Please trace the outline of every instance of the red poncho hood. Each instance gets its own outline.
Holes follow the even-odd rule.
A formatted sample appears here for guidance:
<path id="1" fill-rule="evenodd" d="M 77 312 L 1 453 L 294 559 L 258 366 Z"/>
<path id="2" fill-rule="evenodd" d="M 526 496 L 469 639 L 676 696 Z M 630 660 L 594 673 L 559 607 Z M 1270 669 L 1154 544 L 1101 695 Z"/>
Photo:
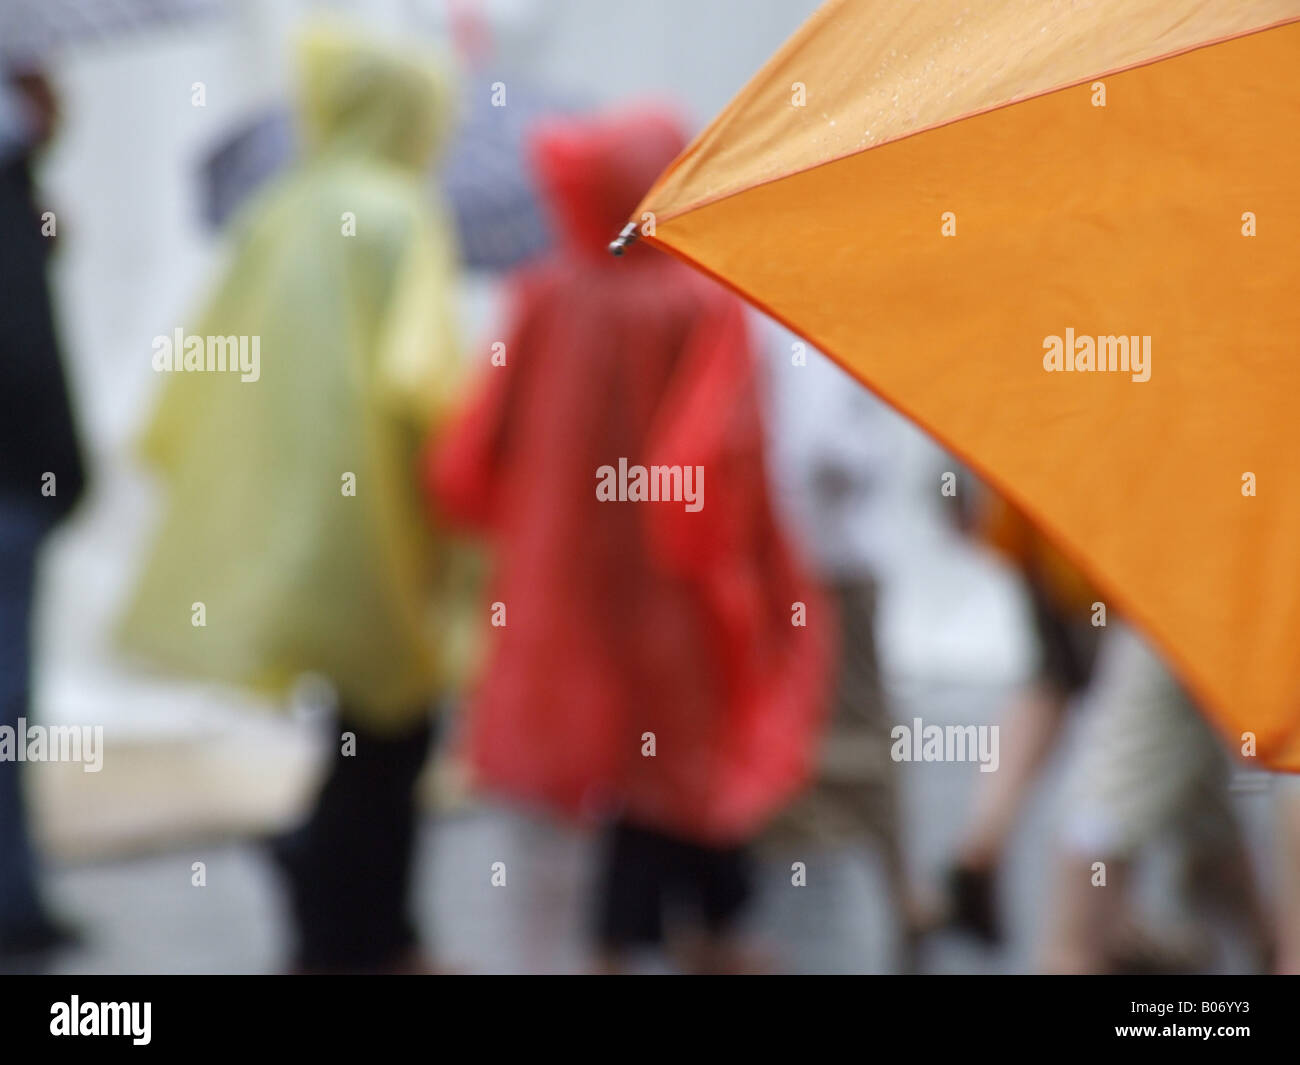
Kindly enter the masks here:
<path id="1" fill-rule="evenodd" d="M 530 152 L 537 178 L 565 254 L 576 255 L 608 265 L 616 265 L 606 250 L 610 241 L 621 230 L 649 186 L 685 145 L 686 139 L 680 123 L 669 112 L 649 107 L 585 120 L 551 120 L 537 127 L 531 139 Z"/>

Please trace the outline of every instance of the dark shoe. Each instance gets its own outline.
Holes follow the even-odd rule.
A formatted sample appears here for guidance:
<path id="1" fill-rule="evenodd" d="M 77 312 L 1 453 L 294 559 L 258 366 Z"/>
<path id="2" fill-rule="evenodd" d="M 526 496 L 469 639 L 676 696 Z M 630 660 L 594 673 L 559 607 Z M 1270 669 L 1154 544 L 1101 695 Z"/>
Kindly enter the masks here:
<path id="1" fill-rule="evenodd" d="M 0 958 L 8 959 L 36 957 L 78 945 L 82 937 L 74 927 L 56 920 L 43 911 L 26 920 L 10 924 L 0 925 Z"/>
<path id="2" fill-rule="evenodd" d="M 263 839 L 263 845 L 286 886 L 294 939 L 290 971 L 297 973 L 405 973 L 429 970 L 430 962 L 419 952 L 417 928 L 403 917 L 403 899 L 381 890 L 390 878 L 376 877 L 375 870 L 383 863 L 359 847 L 343 845 L 341 855 L 330 856 L 309 830 L 299 829 Z M 341 837 L 339 842 L 348 844 L 348 837 Z"/>
<path id="3" fill-rule="evenodd" d="M 970 934 L 987 946 L 999 946 L 1003 940 L 1003 931 L 998 917 L 996 901 L 995 877 L 992 872 L 975 870 L 954 866 L 948 872 L 949 913 L 947 923 L 950 928 Z"/>

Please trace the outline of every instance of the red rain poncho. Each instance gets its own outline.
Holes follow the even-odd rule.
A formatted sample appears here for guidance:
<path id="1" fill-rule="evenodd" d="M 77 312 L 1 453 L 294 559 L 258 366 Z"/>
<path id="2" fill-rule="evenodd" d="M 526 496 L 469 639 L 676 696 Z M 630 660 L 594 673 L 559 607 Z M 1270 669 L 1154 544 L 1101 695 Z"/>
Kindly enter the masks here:
<path id="1" fill-rule="evenodd" d="M 516 276 L 505 364 L 486 367 L 481 391 L 431 452 L 427 475 L 441 517 L 487 529 L 496 549 L 494 616 L 484 674 L 470 705 L 467 753 L 480 788 L 579 815 L 620 814 L 641 824 L 700 842 L 726 843 L 746 839 L 807 781 L 819 739 L 833 629 L 830 614 L 777 527 L 766 487 L 756 369 L 739 301 L 675 261 L 640 248 L 618 261 L 604 250 L 640 194 L 683 145 L 677 125 L 656 112 L 639 113 L 549 126 L 534 138 L 534 162 L 563 238 L 559 250 Z M 690 512 L 683 501 L 602 501 L 597 497 L 598 469 L 628 464 L 703 468 L 703 508 Z"/>

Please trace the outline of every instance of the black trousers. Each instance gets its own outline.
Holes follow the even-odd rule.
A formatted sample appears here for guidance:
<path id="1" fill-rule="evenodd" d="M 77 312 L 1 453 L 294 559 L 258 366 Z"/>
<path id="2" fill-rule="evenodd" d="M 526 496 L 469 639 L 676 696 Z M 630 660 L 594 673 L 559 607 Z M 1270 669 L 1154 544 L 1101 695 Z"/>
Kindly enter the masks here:
<path id="1" fill-rule="evenodd" d="M 693 843 L 624 821 L 617 821 L 608 828 L 603 845 L 596 933 L 600 947 L 610 950 L 663 943 L 666 918 L 698 926 L 716 935 L 726 932 L 737 922 L 752 893 L 751 857 L 745 847 L 714 848 Z"/>
<path id="2" fill-rule="evenodd" d="M 372 732 L 349 722 L 345 714 L 339 730 L 355 733 L 355 754 L 344 754 L 341 740 L 336 742 L 334 758 L 309 817 L 299 829 L 272 842 L 273 854 L 287 878 L 296 937 L 295 962 L 300 969 L 312 971 L 359 971 L 383 969 L 399 962 L 419 939 L 411 912 L 411 882 L 418 817 L 413 790 L 434 736 L 428 715 L 400 734 Z"/>

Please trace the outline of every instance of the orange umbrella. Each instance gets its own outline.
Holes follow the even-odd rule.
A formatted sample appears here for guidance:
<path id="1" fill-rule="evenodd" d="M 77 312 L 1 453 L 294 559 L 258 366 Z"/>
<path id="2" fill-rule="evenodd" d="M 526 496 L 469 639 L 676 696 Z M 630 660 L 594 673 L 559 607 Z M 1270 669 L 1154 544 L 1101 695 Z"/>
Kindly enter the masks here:
<path id="1" fill-rule="evenodd" d="M 966 0 L 829 0 L 657 181 L 633 218 L 639 235 L 711 274 L 808 339 L 975 468 L 1025 512 L 1106 594 L 1108 603 L 1147 630 L 1234 746 L 1254 732 L 1261 762 L 1300 771 L 1300 0 L 1095 0 L 1087 4 L 1024 0 L 972 5 Z"/>

